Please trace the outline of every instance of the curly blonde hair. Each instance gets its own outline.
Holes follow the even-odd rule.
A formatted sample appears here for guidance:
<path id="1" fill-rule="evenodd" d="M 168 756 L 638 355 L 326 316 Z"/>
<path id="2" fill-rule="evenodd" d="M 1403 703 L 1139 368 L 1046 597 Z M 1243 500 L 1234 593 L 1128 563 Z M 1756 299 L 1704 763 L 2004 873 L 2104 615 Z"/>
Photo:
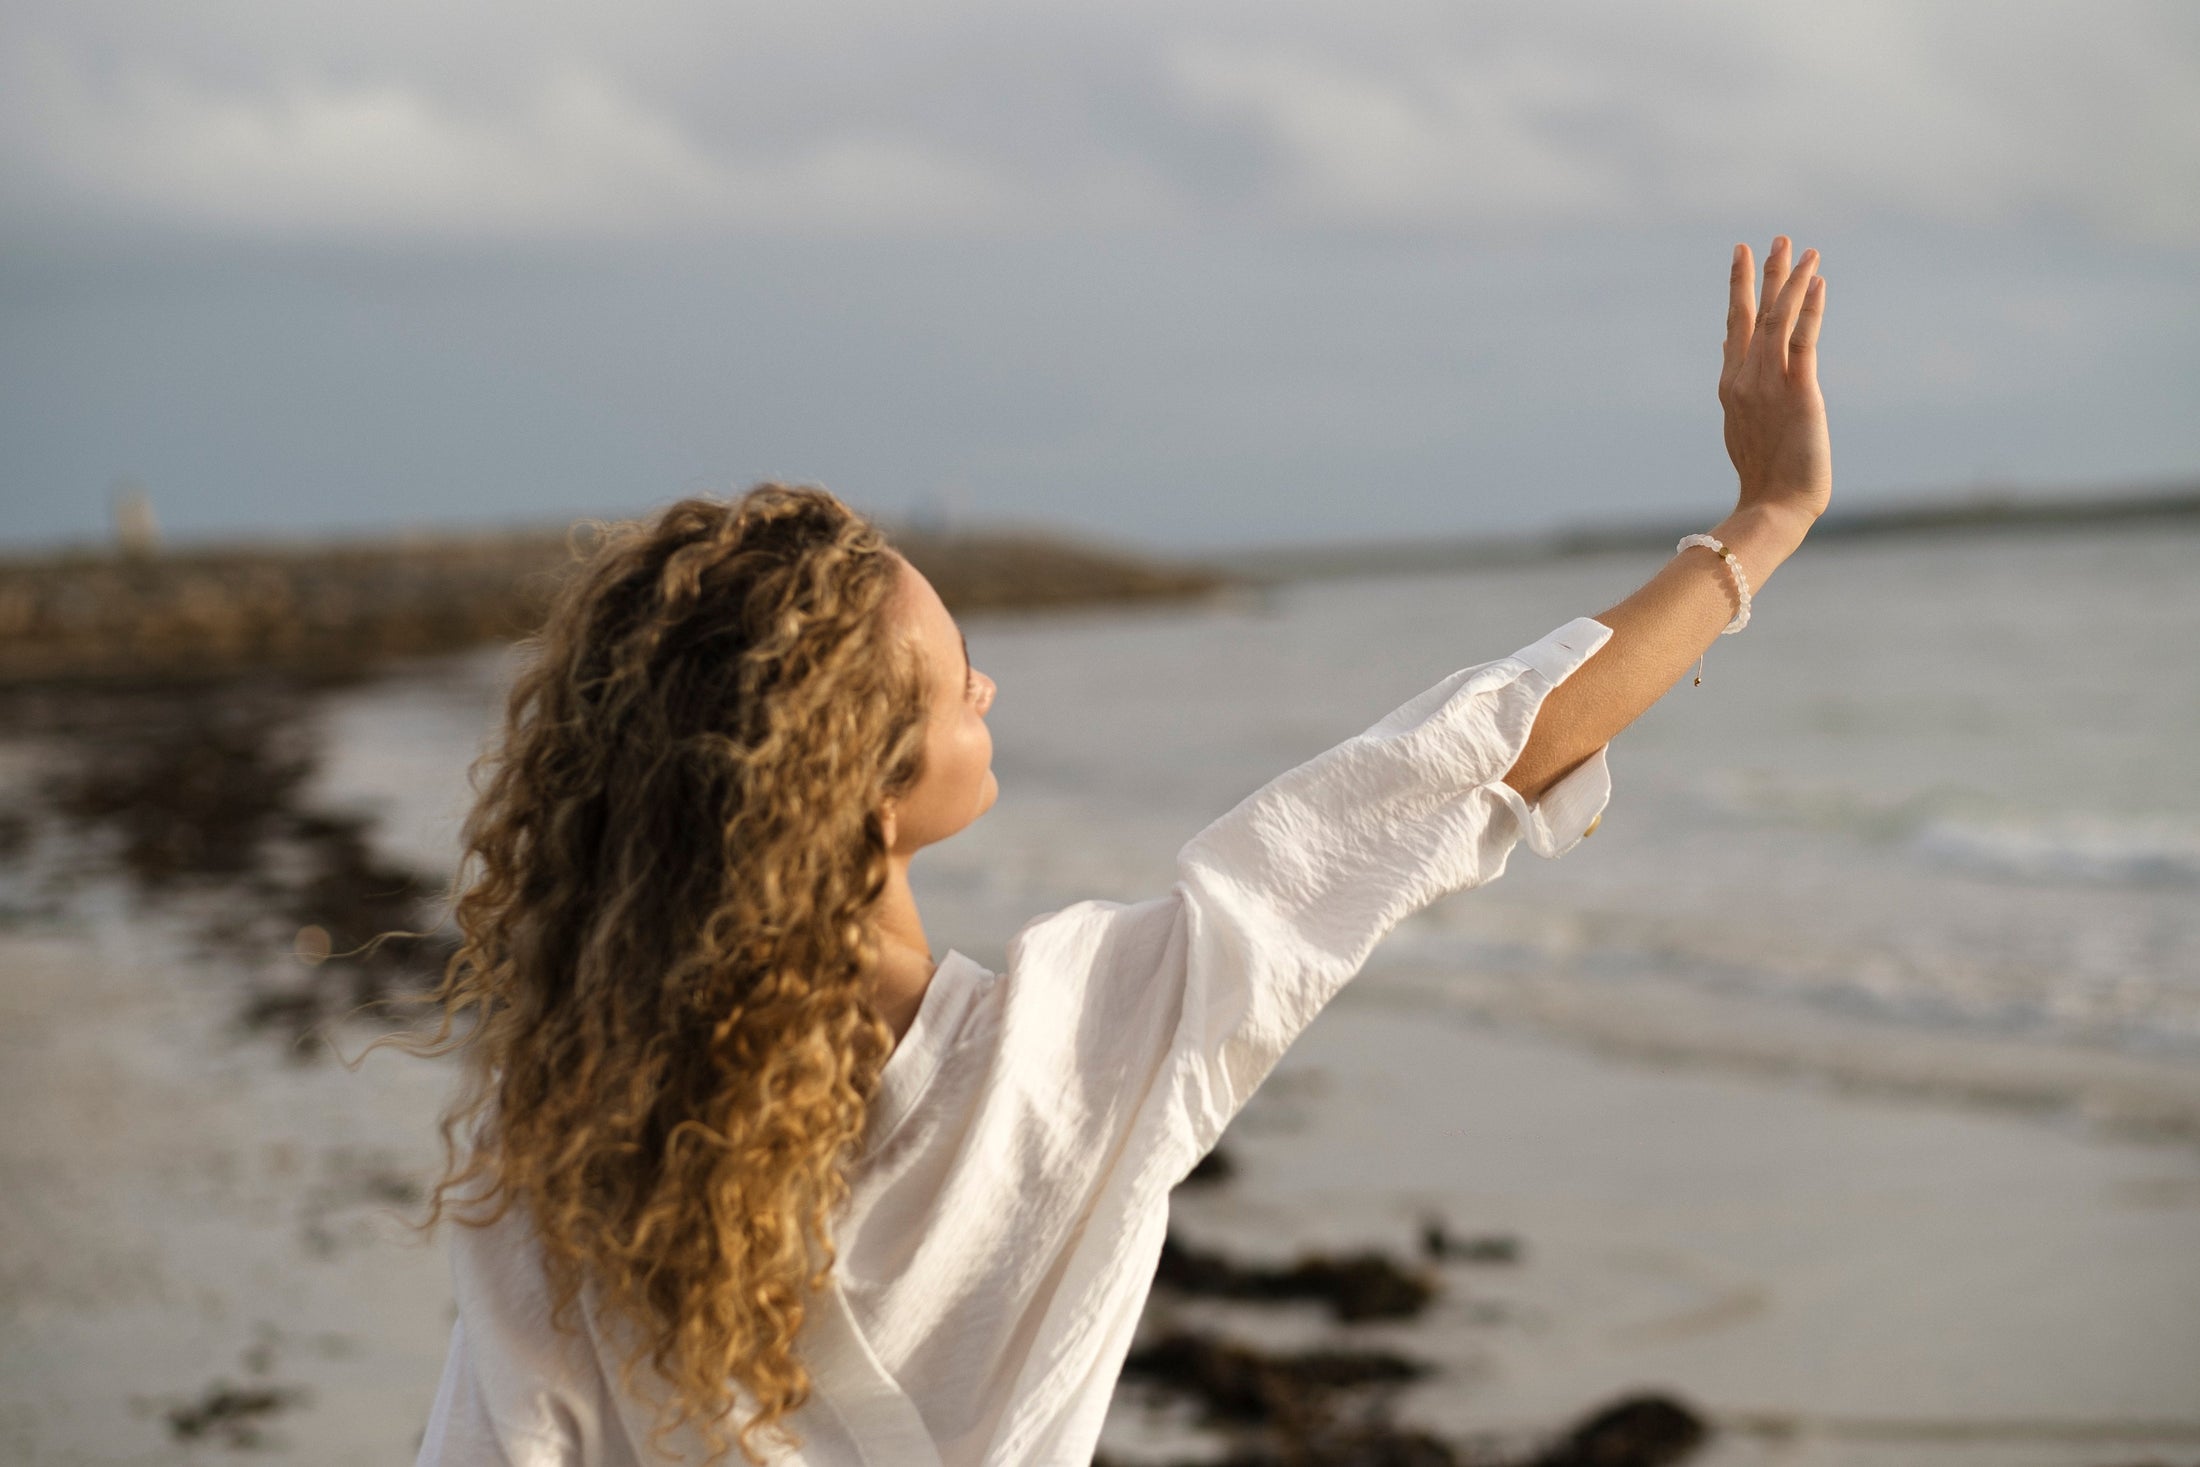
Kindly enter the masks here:
<path id="1" fill-rule="evenodd" d="M 479 767 L 454 908 L 462 942 L 431 999 L 442 1011 L 434 1034 L 396 1037 L 415 1055 L 463 1050 L 461 1087 L 440 1123 L 447 1165 L 418 1228 L 431 1229 L 457 1190 L 479 1182 L 487 1215 L 449 1215 L 483 1227 L 522 1202 L 540 1241 L 556 1327 L 565 1330 L 584 1282 L 641 1343 L 623 1369 L 627 1389 L 644 1357 L 674 1390 L 652 1441 L 695 1421 L 715 1463 L 734 1445 L 754 1464 L 757 1432 L 798 1440 L 784 1419 L 808 1400 L 812 1381 L 792 1348 L 811 1292 L 824 1287 L 835 1256 L 830 1227 L 893 1035 L 871 1002 L 879 945 L 874 913 L 889 876 L 881 806 L 920 776 L 927 697 L 919 655 L 889 622 L 899 563 L 878 528 L 820 488 L 763 483 L 732 503 L 687 498 L 648 521 L 615 526 L 562 590 L 510 695 L 503 737 Z M 758 1409 L 729 1439 L 737 1383 Z"/>

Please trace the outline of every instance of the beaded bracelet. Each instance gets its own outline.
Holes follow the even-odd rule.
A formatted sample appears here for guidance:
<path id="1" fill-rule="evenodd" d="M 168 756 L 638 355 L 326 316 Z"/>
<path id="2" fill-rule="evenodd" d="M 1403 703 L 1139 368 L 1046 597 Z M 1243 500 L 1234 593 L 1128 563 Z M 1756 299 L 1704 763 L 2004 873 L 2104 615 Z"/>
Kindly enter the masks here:
<path id="1" fill-rule="evenodd" d="M 1733 576 L 1739 599 L 1739 611 L 1722 630 L 1721 635 L 1737 633 L 1745 628 L 1750 620 L 1751 598 L 1746 576 L 1737 556 L 1715 537 L 1707 534 L 1692 534 L 1681 539 L 1676 546 L 1676 553 L 1695 545 L 1704 546 L 1719 555 Z M 1701 655 L 1693 685 L 1701 686 L 1702 659 Z"/>

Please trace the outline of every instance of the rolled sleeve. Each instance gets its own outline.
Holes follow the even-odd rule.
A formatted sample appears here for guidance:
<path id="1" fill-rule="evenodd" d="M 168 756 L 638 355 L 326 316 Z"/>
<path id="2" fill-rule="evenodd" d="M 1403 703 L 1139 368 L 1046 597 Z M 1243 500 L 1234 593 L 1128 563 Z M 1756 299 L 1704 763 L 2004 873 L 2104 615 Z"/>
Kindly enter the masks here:
<path id="1" fill-rule="evenodd" d="M 1603 749 L 1529 803 L 1501 779 L 1522 754 L 1544 699 L 1613 635 L 1609 626 L 1583 616 L 1511 655 L 1454 673 L 1351 740 L 1282 775 L 1196 836 L 1179 855 L 1177 888 L 1183 1010 L 1174 1040 L 1184 1113 L 1197 1149 L 1208 1147 L 1289 1045 L 1399 921 L 1444 895 L 1501 877 L 1515 843 L 1547 858 L 1566 853 L 1595 826 L 1611 791 Z"/>
<path id="2" fill-rule="evenodd" d="M 1555 858 L 1566 854 L 1597 828 L 1611 794 L 1606 746 L 1548 788 L 1534 804 L 1500 779 L 1493 790 L 1512 813 L 1525 843 L 1538 857 Z M 1586 617 L 1571 621 L 1513 655 L 1540 673 L 1551 688 L 1557 686 L 1612 634 L 1606 625 Z"/>
<path id="3" fill-rule="evenodd" d="M 1493 790 L 1514 816 L 1524 843 L 1536 856 L 1554 859 L 1572 850 L 1598 827 L 1612 791 L 1606 759 L 1608 745 L 1545 791 L 1539 800 L 1532 803 L 1500 779 Z"/>

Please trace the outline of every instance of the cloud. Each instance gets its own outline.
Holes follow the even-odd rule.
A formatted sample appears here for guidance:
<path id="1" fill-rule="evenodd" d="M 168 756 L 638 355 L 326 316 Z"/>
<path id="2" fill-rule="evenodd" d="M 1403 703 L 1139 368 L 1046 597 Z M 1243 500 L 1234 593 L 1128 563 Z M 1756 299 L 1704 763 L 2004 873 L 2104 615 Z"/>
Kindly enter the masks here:
<path id="1" fill-rule="evenodd" d="M 753 160 L 708 149 L 671 115 L 594 73 L 570 66 L 540 78 L 509 104 L 493 109 L 462 107 L 402 81 L 338 82 L 292 76 L 227 89 L 142 67 L 102 85 L 49 51 L 18 60 L 11 77 L 5 177 L 10 208 L 35 216 L 75 212 L 122 225 L 166 224 L 223 234 L 356 240 L 642 237 L 678 229 L 871 231 L 985 221 L 1005 208 L 1000 190 L 981 168 L 908 138 L 822 131 L 779 157 Z"/>
<path id="2" fill-rule="evenodd" d="M 152 13 L 95 0 L 26 1 L 0 31 L 0 207 L 10 234 L 184 229 L 242 237 L 436 241 L 789 234 L 985 233 L 1173 223 L 1463 232 L 1787 216 L 1827 223 L 1886 217 L 1987 226 L 2053 217 L 2110 237 L 2186 248 L 2200 242 L 2200 11 L 2184 0 L 1861 0 L 1808 13 L 1729 0 L 1685 4 L 1563 3 L 1506 11 L 1448 5 L 1174 4 L 1137 0 L 1077 8 L 988 3 L 764 8 L 667 0 L 537 6 L 486 0 L 459 24 L 437 6 L 323 0 L 311 9 L 244 0 Z"/>
<path id="3" fill-rule="evenodd" d="M 1618 161 L 1555 135 L 1539 125 L 1541 109 L 1587 100 L 1583 77 L 1531 57 L 1503 57 L 1490 64 L 1430 66 L 1409 58 L 1389 71 L 1342 65 L 1314 54 L 1202 44 L 1181 47 L 1167 61 L 1170 77 L 1192 104 L 1241 121 L 1271 142 L 1278 165 L 1270 199 L 1288 216 L 1328 223 L 1412 224 L 1450 221 L 1567 220 L 1610 214 L 1629 201 Z"/>
<path id="4" fill-rule="evenodd" d="M 1559 6 L 1545 18 L 1456 35 L 1328 32 L 1293 40 L 1187 43 L 1171 54 L 1167 73 L 1192 104 L 1257 136 L 1272 161 L 1262 200 L 1281 217 L 1325 223 L 1472 229 L 1686 221 L 1770 213 L 1832 221 L 1888 216 L 1983 226 L 2057 215 L 2123 240 L 2187 247 L 2200 237 L 2200 29 L 2185 14 L 2149 7 L 2047 5 L 1979 7 L 1857 0 L 1807 17 L 1740 3 L 1610 8 L 1603 24 L 1583 25 L 1584 6 Z"/>
<path id="5" fill-rule="evenodd" d="M 645 227 L 671 207 L 713 191 L 715 166 L 662 120 L 584 74 L 552 78 L 519 106 L 499 115 L 466 115 L 400 82 L 331 85 L 298 78 L 273 79 L 250 88 L 219 89 L 144 67 L 102 86 L 51 52 L 15 69 L 10 181 L 47 207 L 72 205 L 125 222 L 163 222 L 243 234 L 377 236 L 450 231 L 494 235 L 566 229 L 590 221 L 618 229 Z"/>

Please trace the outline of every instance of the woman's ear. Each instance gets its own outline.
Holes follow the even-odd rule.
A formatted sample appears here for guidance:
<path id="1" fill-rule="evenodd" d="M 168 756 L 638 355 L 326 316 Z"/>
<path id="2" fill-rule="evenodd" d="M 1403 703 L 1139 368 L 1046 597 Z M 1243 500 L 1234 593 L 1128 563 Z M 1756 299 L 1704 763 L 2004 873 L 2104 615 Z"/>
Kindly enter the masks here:
<path id="1" fill-rule="evenodd" d="M 897 827 L 894 800 L 889 797 L 881 804 L 880 819 L 884 843 L 890 852 L 894 848 L 897 836 Z"/>

